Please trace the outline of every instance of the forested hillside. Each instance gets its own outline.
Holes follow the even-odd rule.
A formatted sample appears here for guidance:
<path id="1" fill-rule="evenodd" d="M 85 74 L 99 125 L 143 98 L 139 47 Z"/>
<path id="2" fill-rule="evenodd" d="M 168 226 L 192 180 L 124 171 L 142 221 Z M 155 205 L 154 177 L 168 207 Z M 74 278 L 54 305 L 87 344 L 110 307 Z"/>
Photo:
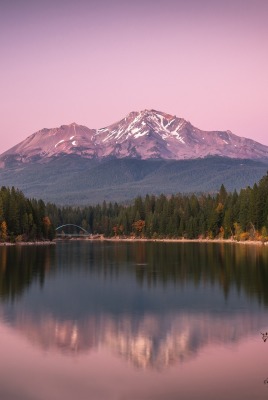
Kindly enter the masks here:
<path id="1" fill-rule="evenodd" d="M 60 207 L 51 203 L 46 204 L 41 200 L 27 199 L 21 191 L 4 187 L 0 188 L 0 240 L 13 242 L 37 240 L 52 240 L 55 235 L 55 227 L 65 224 L 73 224 L 78 225 L 92 234 L 102 234 L 107 237 L 114 237 L 175 238 L 186 238 L 190 239 L 201 238 L 233 238 L 237 240 L 268 240 L 268 173 L 260 181 L 251 188 L 247 187 L 239 192 L 228 193 L 223 185 L 215 196 L 208 194 L 187 196 L 179 194 L 167 197 L 163 194 L 159 196 L 149 195 L 143 198 L 138 196 L 130 205 L 104 202 L 100 205 L 81 207 Z"/>
<path id="2" fill-rule="evenodd" d="M 267 163 L 251 160 L 232 159 L 223 157 L 209 157 L 202 159 L 180 160 L 158 160 L 120 159 L 113 158 L 99 160 L 95 159 L 84 159 L 75 155 L 54 158 L 49 162 L 42 164 L 24 164 L 17 166 L 12 164 L 7 168 L 0 168 L 0 185 L 13 186 L 20 189 L 28 198 L 40 198 L 45 201 L 64 206 L 84 206 L 100 204 L 104 201 L 121 203 L 132 200 L 138 196 L 154 195 L 159 196 L 162 192 L 169 196 L 174 193 L 216 193 L 223 183 L 228 192 L 255 185 L 267 171 Z"/>
<path id="3" fill-rule="evenodd" d="M 116 203 L 108 203 L 104 202 L 100 205 L 83 207 L 65 207 L 59 208 L 51 203 L 47 205 L 48 215 L 55 226 L 70 223 L 79 225 L 91 233 L 96 234 L 103 234 L 108 237 L 115 236 L 130 236 L 152 238 L 187 238 L 191 239 L 198 238 L 228 238 L 232 237 L 237 240 L 268 240 L 268 174 L 252 187 L 248 187 L 238 192 L 228 193 L 223 185 L 216 196 L 212 196 L 208 194 L 186 196 L 178 194 L 168 197 L 164 195 L 157 196 L 149 195 L 144 198 L 138 196 L 133 203 L 127 206 Z"/>

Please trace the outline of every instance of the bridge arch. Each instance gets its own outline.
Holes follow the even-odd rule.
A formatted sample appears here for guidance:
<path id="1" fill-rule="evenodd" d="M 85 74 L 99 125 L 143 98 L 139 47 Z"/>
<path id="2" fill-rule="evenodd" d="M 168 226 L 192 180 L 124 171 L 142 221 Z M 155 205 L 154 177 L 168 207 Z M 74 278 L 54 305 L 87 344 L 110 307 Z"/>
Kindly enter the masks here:
<path id="1" fill-rule="evenodd" d="M 90 233 L 86 230 L 80 226 L 75 224 L 64 224 L 60 226 L 59 226 L 56 228 L 55 229 L 56 232 L 62 228 L 71 226 L 74 227 L 78 228 L 83 231 L 86 235 L 90 235 Z"/>

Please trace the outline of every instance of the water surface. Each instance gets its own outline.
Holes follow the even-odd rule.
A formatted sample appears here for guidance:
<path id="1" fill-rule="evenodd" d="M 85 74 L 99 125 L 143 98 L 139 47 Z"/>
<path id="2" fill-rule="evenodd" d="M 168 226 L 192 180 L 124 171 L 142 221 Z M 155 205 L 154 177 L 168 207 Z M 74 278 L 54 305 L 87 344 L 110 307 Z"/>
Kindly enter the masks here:
<path id="1" fill-rule="evenodd" d="M 0 247 L 0 351 L 1 357 L 0 398 L 6 400 L 53 400 L 64 399 L 95 400 L 118 399 L 122 400 L 165 399 L 268 399 L 268 342 L 263 342 L 261 333 L 268 331 L 268 247 L 213 243 L 125 243 L 72 241 L 46 247 Z"/>

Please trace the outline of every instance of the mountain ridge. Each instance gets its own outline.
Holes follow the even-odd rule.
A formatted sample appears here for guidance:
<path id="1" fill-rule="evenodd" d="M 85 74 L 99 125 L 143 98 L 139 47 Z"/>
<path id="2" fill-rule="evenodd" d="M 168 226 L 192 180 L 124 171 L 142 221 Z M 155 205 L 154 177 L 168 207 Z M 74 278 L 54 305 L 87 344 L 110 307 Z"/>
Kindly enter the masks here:
<path id="1" fill-rule="evenodd" d="M 219 156 L 233 158 L 260 160 L 268 160 L 268 147 L 253 140 L 237 136 L 230 131 L 205 131 L 195 127 L 187 120 L 152 109 L 139 112 L 131 112 L 124 118 L 106 127 L 98 129 L 92 129 L 74 122 L 68 125 L 62 125 L 57 128 L 44 128 L 34 133 L 21 142 L 11 148 L 0 155 L 0 167 L 16 164 L 36 162 L 47 162 L 52 158 L 67 154 L 74 154 L 83 158 L 100 159 L 112 157 L 121 158 L 155 159 L 176 160 L 203 158 L 209 156 Z"/>
<path id="2" fill-rule="evenodd" d="M 139 195 L 153 194 L 196 193 L 206 192 L 215 193 L 223 183 L 228 191 L 254 185 L 266 173 L 268 161 L 268 147 L 249 139 L 239 137 L 228 131 L 202 131 L 184 119 L 154 110 L 144 110 L 140 112 L 132 112 L 118 122 L 101 129 L 90 129 L 85 126 L 74 123 L 50 129 L 46 128 L 38 131 L 0 155 L 0 185 L 17 187 L 28 196 L 59 204 L 80 205 L 109 201 L 127 202 Z"/>

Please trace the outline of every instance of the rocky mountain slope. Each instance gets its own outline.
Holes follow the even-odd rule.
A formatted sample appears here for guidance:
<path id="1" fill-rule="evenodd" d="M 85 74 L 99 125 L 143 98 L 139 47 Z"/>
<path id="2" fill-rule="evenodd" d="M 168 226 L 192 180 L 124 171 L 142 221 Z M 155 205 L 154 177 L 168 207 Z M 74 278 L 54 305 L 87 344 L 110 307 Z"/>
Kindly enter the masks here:
<path id="1" fill-rule="evenodd" d="M 228 131 L 205 132 L 194 127 L 184 119 L 153 110 L 145 110 L 141 112 L 132 112 L 120 121 L 102 129 L 91 129 L 74 123 L 57 128 L 38 131 L 0 156 L 0 185 L 14 186 L 22 190 L 29 197 L 40 198 L 60 204 L 74 204 L 78 205 L 108 201 L 128 201 L 139 195 L 154 194 L 158 195 L 162 193 L 169 195 L 173 193 L 216 192 L 223 183 L 228 190 L 238 189 L 256 183 L 267 171 L 268 147 L 249 139 L 239 137 Z"/>
<path id="2" fill-rule="evenodd" d="M 48 129 L 43 129 L 33 134 L 17 145 L 7 151 L 0 156 L 0 167 L 21 163 L 33 162 L 46 162 L 55 157 L 72 154 L 85 158 L 95 158 L 100 159 L 109 157 L 122 158 L 155 159 L 177 160 L 201 158 L 217 155 L 223 157 L 262 160 L 268 160 L 268 147 L 252 140 L 237 136 L 229 131 L 203 131 L 195 127 L 185 120 L 165 113 L 153 110 L 145 110 L 141 112 L 132 112 L 120 121 L 101 129 L 92 129 L 73 123 L 69 125 L 63 125 L 58 128 Z"/>

